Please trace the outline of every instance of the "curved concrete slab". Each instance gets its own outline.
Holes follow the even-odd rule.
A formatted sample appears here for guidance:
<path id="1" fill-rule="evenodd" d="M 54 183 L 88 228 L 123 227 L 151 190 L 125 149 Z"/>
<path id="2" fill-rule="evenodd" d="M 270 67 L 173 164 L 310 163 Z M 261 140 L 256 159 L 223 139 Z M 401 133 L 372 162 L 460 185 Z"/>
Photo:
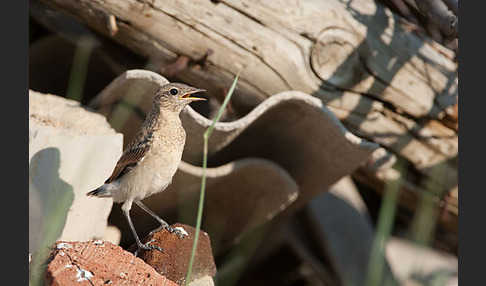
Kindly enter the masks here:
<path id="1" fill-rule="evenodd" d="M 227 164 L 234 164 L 246 158 L 260 158 L 260 163 L 254 162 L 251 167 L 244 170 L 249 179 L 239 178 L 243 173 L 235 172 L 208 179 L 208 210 L 205 214 L 205 219 L 209 219 L 211 212 L 211 204 L 220 204 L 218 216 L 234 216 L 235 210 L 227 193 L 236 194 L 235 187 L 244 195 L 235 204 L 242 203 L 249 198 L 241 184 L 258 188 L 250 192 L 265 194 L 267 191 L 280 192 L 274 186 L 276 182 L 290 181 L 280 174 L 279 180 L 261 175 L 261 168 L 257 165 L 263 162 L 270 162 L 288 174 L 299 190 L 298 198 L 287 208 L 286 213 L 290 213 L 305 204 L 314 196 L 328 189 L 330 185 L 354 171 L 360 164 L 365 163 L 373 152 L 380 147 L 376 144 L 362 139 L 349 132 L 326 106 L 317 98 L 298 91 L 287 91 L 275 95 L 264 101 L 245 116 L 234 121 L 217 123 L 209 143 L 208 165 L 216 170 L 223 170 Z M 170 199 L 169 193 L 195 188 L 191 192 L 198 193 L 200 181 L 200 165 L 202 161 L 203 145 L 203 134 L 212 122 L 189 106 L 180 115 L 187 134 L 186 145 L 183 156 L 183 161 L 171 187 L 165 193 L 146 199 L 148 205 L 153 204 L 161 214 L 174 208 L 174 200 Z M 148 111 L 156 87 L 167 82 L 163 77 L 153 72 L 141 70 L 131 70 L 121 75 L 103 90 L 94 100 L 93 106 L 104 107 L 99 110 L 107 116 L 113 116 L 112 104 L 122 99 L 132 102 L 142 111 Z M 129 141 L 143 120 L 132 113 L 129 121 L 121 131 L 126 135 L 125 144 Z M 221 185 L 213 190 L 209 188 L 209 180 L 218 180 Z M 273 204 L 271 200 L 265 201 L 268 197 L 263 196 L 259 199 L 265 205 Z M 229 237 L 237 237 L 237 231 L 231 231 Z M 231 177 L 232 183 L 223 183 Z M 281 196 L 286 197 L 289 192 L 285 191 Z M 240 231 L 245 228 L 234 228 Z M 212 192 L 219 195 L 209 195 Z M 177 179 L 184 178 L 184 182 Z M 211 225 L 206 221 L 207 227 Z"/>
<path id="2" fill-rule="evenodd" d="M 210 234 L 213 248 L 216 251 L 229 245 L 242 234 L 269 221 L 295 201 L 298 196 L 298 186 L 290 175 L 278 165 L 270 161 L 256 158 L 246 158 L 206 170 L 207 177 L 203 224 L 203 229 Z M 202 168 L 182 162 L 170 186 L 163 192 L 145 199 L 144 203 L 155 212 L 163 215 L 164 219 L 171 223 L 176 221 L 191 225 L 195 224 L 202 174 Z M 156 221 L 140 209 L 135 207 L 131 212 L 134 223 L 142 236 L 159 226 Z M 130 243 L 133 239 L 121 211 L 113 211 L 109 220 L 118 226 L 126 235 L 121 243 Z M 114 208 L 121 207 L 115 204 Z"/>

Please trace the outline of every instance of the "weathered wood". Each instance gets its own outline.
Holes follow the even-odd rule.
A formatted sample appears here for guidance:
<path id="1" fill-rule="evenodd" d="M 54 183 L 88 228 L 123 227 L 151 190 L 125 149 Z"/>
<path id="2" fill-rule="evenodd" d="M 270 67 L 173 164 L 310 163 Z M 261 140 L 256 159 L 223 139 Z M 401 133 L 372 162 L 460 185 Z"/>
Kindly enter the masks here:
<path id="1" fill-rule="evenodd" d="M 455 97 L 450 95 L 450 89 L 456 87 L 456 64 L 414 35 L 400 28 L 396 18 L 386 9 L 370 1 L 353 1 L 354 6 L 347 9 L 338 1 L 306 1 L 296 4 L 291 1 L 268 2 L 262 1 L 222 1 L 218 5 L 208 1 L 144 1 L 130 0 L 88 1 L 55 1 L 51 3 L 79 17 L 94 29 L 108 36 L 112 33 L 106 22 L 114 16 L 117 20 L 118 33 L 113 38 L 143 55 L 163 61 L 173 61 L 177 55 L 183 54 L 195 59 L 202 57 L 208 49 L 215 51 L 206 62 L 215 69 L 209 72 L 219 76 L 217 69 L 229 72 L 231 77 L 242 68 L 241 81 L 255 88 L 252 92 L 262 96 L 269 96 L 284 90 L 295 89 L 310 93 L 319 92 L 324 80 L 340 88 L 368 94 L 389 102 L 412 115 L 438 117 L 445 106 L 454 104 Z M 351 16 L 350 11 L 358 14 L 355 18 Z M 348 71 L 355 72 L 352 77 Z"/>
<path id="2" fill-rule="evenodd" d="M 457 128 L 450 118 L 458 118 L 453 106 L 457 103 L 457 64 L 452 61 L 450 51 L 409 31 L 393 13 L 375 1 L 367 0 L 359 1 L 319 0 L 297 1 L 286 0 L 270 1 L 256 0 L 234 1 L 222 0 L 217 3 L 207 0 L 194 1 L 158 0 L 42 0 L 45 4 L 73 15 L 99 33 L 113 39 L 150 60 L 147 68 L 159 72 L 183 54 L 193 61 L 201 60 L 211 49 L 203 64 L 196 64 L 176 74 L 179 79 L 207 89 L 211 93 L 217 93 L 231 85 L 234 75 L 241 71 L 237 90 L 232 100 L 233 107 L 244 114 L 268 97 L 285 90 L 300 90 L 320 98 L 352 132 L 369 140 L 379 143 L 389 151 L 408 160 L 420 176 L 433 179 L 446 191 L 457 187 Z M 444 176 L 437 179 L 430 171 L 434 166 L 445 162 Z M 386 179 L 375 172 L 367 172 L 382 182 Z M 418 188 L 417 183 L 411 179 L 408 183 Z"/>

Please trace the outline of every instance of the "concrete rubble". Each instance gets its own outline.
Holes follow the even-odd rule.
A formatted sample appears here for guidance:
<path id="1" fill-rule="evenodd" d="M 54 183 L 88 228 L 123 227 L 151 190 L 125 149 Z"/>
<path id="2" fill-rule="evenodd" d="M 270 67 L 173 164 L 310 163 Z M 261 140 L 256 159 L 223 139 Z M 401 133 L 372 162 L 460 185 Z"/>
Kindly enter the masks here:
<path id="1" fill-rule="evenodd" d="M 379 146 L 351 134 L 325 106 L 319 99 L 298 91 L 290 91 L 273 95 L 243 117 L 234 121 L 217 123 L 209 143 L 207 202 L 204 210 L 206 215 L 203 224 L 216 245 L 216 254 L 238 240 L 242 233 L 252 230 L 279 215 L 290 215 L 342 177 L 348 175 L 366 161 Z M 194 222 L 202 170 L 200 166 L 202 159 L 202 135 L 212 122 L 190 106 L 180 115 L 187 134 L 186 144 L 181 165 L 172 183 L 166 191 L 148 198 L 144 202 L 157 213 L 169 220 L 190 224 Z M 108 117 L 117 112 L 114 103 L 123 100 L 135 106 L 147 113 L 156 87 L 168 81 L 158 74 L 144 70 L 129 70 L 118 77 L 92 100 L 91 105 Z M 126 136 L 125 144 L 130 141 L 143 119 L 133 112 L 125 120 L 130 123 L 118 127 Z M 133 211 L 133 220 L 143 233 L 148 233 L 155 225 L 152 219 L 142 212 Z M 109 221 L 121 228 L 123 234 L 128 234 L 129 230 L 122 215 L 115 209 Z"/>
<path id="2" fill-rule="evenodd" d="M 50 286 L 91 285 L 131 285 L 150 286 L 161 285 L 174 286 L 179 285 L 174 282 L 161 275 L 141 259 L 136 257 L 131 253 L 124 250 L 120 247 L 108 242 L 100 240 L 91 240 L 93 241 L 81 242 L 57 241 L 51 256 L 51 260 L 47 266 L 46 279 L 46 285 Z"/>
<path id="3" fill-rule="evenodd" d="M 92 199 L 84 194 L 89 191 L 101 185 L 110 174 L 122 151 L 122 145 L 123 135 L 112 129 L 104 116 L 85 109 L 76 101 L 49 94 L 43 94 L 30 90 L 29 97 L 29 251 L 33 253 L 39 246 L 39 241 L 47 235 L 46 227 L 53 222 L 44 221 L 52 214 L 58 217 L 66 217 L 56 234 L 50 234 L 52 240 L 58 239 L 83 241 L 104 236 L 107 225 L 107 219 L 112 207 L 112 199 Z M 64 206 L 64 210 L 57 210 L 60 205 Z"/>
<path id="4" fill-rule="evenodd" d="M 179 228 L 187 235 L 180 237 L 173 233 L 171 233 L 164 229 L 160 230 L 156 230 L 143 239 L 143 244 L 152 240 L 151 244 L 158 246 L 163 249 L 163 253 L 157 250 L 141 251 L 139 257 L 154 268 L 158 273 L 179 284 L 183 284 L 185 280 L 195 235 L 195 228 L 187 225 L 177 223 L 171 226 L 175 229 Z M 216 275 L 216 267 L 212 253 L 211 242 L 208 234 L 201 230 L 199 234 L 199 238 L 192 271 L 191 281 L 201 279 L 206 276 L 213 277 Z M 136 246 L 135 244 L 130 249 L 135 250 Z"/>

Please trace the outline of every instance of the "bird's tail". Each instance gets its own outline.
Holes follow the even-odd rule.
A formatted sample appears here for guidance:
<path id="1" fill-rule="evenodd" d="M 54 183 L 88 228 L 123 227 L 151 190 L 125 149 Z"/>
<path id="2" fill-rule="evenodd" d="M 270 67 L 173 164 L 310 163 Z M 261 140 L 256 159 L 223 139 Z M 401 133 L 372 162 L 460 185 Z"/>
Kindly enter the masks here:
<path id="1" fill-rule="evenodd" d="M 87 196 L 104 197 L 110 197 L 112 196 L 110 190 L 110 189 L 108 186 L 108 184 L 105 184 L 100 187 L 94 190 L 89 192 L 86 194 Z"/>

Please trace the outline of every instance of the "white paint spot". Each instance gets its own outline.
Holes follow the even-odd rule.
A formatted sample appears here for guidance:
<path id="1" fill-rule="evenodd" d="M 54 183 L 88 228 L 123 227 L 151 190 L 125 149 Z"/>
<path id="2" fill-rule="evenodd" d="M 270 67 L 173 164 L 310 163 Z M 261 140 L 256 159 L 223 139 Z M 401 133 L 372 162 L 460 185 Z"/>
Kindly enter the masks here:
<path id="1" fill-rule="evenodd" d="M 71 264 L 67 264 L 67 266 L 66 264 L 64 268 L 68 268 L 69 269 L 73 267 L 73 265 Z"/>
<path id="2" fill-rule="evenodd" d="M 66 254 L 62 251 L 60 251 L 59 254 L 60 256 L 64 256 Z"/>
<path id="3" fill-rule="evenodd" d="M 105 243 L 101 240 L 95 240 L 93 243 L 96 245 L 102 245 Z"/>
<path id="4" fill-rule="evenodd" d="M 123 279 L 127 278 L 127 274 L 126 274 L 123 272 L 121 272 L 119 276 Z"/>
<path id="5" fill-rule="evenodd" d="M 58 243 L 56 246 L 57 249 L 72 249 L 72 245 L 71 245 L 67 243 Z"/>
<path id="6" fill-rule="evenodd" d="M 183 235 L 188 236 L 188 234 L 186 230 L 182 227 L 176 227 L 173 229 L 178 230 L 183 234 Z"/>
<path id="7" fill-rule="evenodd" d="M 86 280 L 90 280 L 93 276 L 93 274 L 91 272 L 80 268 L 80 269 L 77 270 L 77 274 L 76 277 L 77 279 L 78 277 L 77 282 L 81 282 Z"/>

